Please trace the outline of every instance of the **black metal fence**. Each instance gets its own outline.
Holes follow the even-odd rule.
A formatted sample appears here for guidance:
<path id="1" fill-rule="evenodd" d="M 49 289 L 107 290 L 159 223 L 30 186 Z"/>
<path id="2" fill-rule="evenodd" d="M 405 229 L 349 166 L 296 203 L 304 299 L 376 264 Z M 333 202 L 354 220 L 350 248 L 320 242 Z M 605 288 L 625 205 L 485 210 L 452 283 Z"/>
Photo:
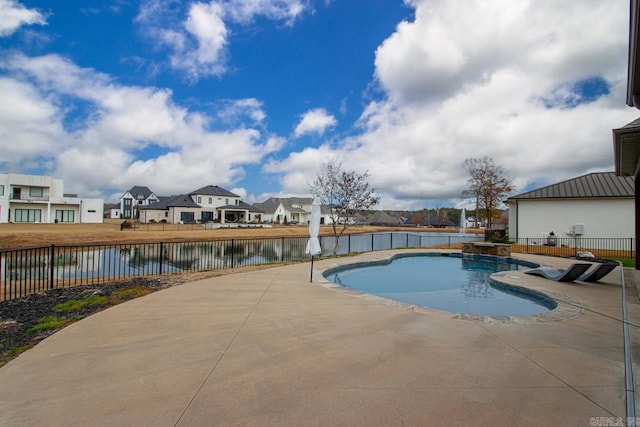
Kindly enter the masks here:
<path id="1" fill-rule="evenodd" d="M 0 300 L 8 300 L 49 289 L 90 284 L 96 284 L 134 277 L 198 271 L 211 271 L 264 264 L 306 260 L 310 258 L 305 252 L 308 237 L 282 237 L 278 238 L 237 239 L 191 242 L 163 242 L 155 243 L 60 246 L 54 245 L 35 248 L 0 251 Z M 448 248 L 460 248 L 463 242 L 484 240 L 484 236 L 431 233 L 419 233 L 391 232 L 347 235 L 339 239 L 337 249 L 339 255 L 400 248 L 423 247 Z M 545 239 L 518 239 L 512 242 L 512 251 L 557 256 L 574 256 L 583 251 L 589 251 L 598 257 L 633 258 L 635 251 L 635 239 L 567 239 L 559 238 L 552 242 Z M 333 236 L 320 237 L 323 255 L 332 255 L 336 243 Z"/>
<path id="2" fill-rule="evenodd" d="M 242 239 L 189 242 L 162 242 L 156 243 L 89 245 L 55 245 L 34 248 L 0 251 L 0 300 L 8 300 L 49 289 L 106 282 L 126 279 L 131 277 L 202 271 L 211 271 L 256 265 L 304 260 L 310 258 L 305 252 L 308 237 L 282 237 L 276 238 Z M 405 233 L 378 233 L 374 234 L 346 235 L 339 239 L 337 254 L 356 253 L 396 248 L 417 247 L 452 247 L 464 241 L 476 240 L 476 236 L 464 235 L 432 235 Z M 320 237 L 323 255 L 333 254 L 335 241 L 334 237 Z"/>
<path id="3" fill-rule="evenodd" d="M 527 238 L 511 239 L 512 248 L 512 252 L 516 252 L 534 254 L 540 254 L 554 256 L 574 257 L 578 256 L 583 252 L 588 252 L 599 258 L 626 258 L 633 259 L 635 255 L 636 242 L 634 238 L 589 238 L 573 237 L 563 238 L 550 236 L 543 238 Z"/>

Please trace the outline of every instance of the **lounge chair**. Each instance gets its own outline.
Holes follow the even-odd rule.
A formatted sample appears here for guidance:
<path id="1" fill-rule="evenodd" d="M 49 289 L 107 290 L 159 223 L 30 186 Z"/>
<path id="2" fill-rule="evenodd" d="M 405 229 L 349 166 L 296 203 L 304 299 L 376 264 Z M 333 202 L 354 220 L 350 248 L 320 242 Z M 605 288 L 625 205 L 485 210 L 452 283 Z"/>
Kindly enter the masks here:
<path id="1" fill-rule="evenodd" d="M 535 275 L 547 278 L 548 279 L 561 282 L 571 282 L 577 279 L 591 267 L 591 264 L 583 263 L 576 263 L 565 269 L 538 268 L 526 271 L 524 272 L 527 274 Z"/>
<path id="2" fill-rule="evenodd" d="M 587 282 L 597 282 L 603 278 L 618 266 L 618 263 L 601 263 L 597 265 L 594 269 L 588 272 L 581 275 L 577 280 Z"/>

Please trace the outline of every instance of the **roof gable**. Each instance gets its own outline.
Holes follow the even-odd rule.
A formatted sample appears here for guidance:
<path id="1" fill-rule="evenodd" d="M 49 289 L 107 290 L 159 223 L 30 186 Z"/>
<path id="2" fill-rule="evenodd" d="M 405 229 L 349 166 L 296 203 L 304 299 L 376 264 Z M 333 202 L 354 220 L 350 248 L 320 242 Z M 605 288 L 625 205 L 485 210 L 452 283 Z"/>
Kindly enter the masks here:
<path id="1" fill-rule="evenodd" d="M 145 186 L 134 186 L 127 192 L 132 195 L 134 199 L 139 200 L 145 200 L 154 193 L 147 187 Z"/>
<path id="2" fill-rule="evenodd" d="M 634 181 L 632 177 L 626 177 L 616 176 L 614 172 L 606 172 L 602 173 L 592 173 L 564 181 L 524 193 L 510 197 L 508 200 L 554 199 L 587 198 L 609 198 L 613 197 L 618 198 L 634 197 L 635 191 Z"/>
<path id="3" fill-rule="evenodd" d="M 276 198 L 272 197 L 261 203 L 255 203 L 253 204 L 265 213 L 272 214 L 278 209 L 281 203 L 287 211 L 294 213 L 311 213 L 297 206 L 306 206 L 307 205 L 310 207 L 313 202 L 313 198 L 296 197 L 282 198 Z"/>
<path id="4" fill-rule="evenodd" d="M 189 195 L 178 195 L 165 200 L 148 205 L 139 207 L 139 209 L 144 210 L 166 210 L 172 207 L 200 208 L 200 206 L 193 201 Z"/>

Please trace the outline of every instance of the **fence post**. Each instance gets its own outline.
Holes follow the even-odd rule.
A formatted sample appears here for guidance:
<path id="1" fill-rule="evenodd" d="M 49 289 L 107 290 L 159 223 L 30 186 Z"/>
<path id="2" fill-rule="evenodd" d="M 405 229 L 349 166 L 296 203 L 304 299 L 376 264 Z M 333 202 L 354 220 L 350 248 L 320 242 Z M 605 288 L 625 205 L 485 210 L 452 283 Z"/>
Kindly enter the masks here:
<path id="1" fill-rule="evenodd" d="M 633 253 L 633 238 L 630 238 L 630 251 L 629 258 L 632 259 L 634 258 Z"/>
<path id="2" fill-rule="evenodd" d="M 351 236 L 349 233 L 348 238 L 348 252 L 346 253 L 350 254 L 351 252 Z"/>
<path id="3" fill-rule="evenodd" d="M 529 238 L 526 238 L 526 253 L 529 253 Z"/>
<path id="4" fill-rule="evenodd" d="M 284 237 L 281 237 L 281 262 L 284 262 L 284 241 L 285 241 Z"/>
<path id="5" fill-rule="evenodd" d="M 371 251 L 374 251 L 374 233 L 371 233 Z"/>
<path id="6" fill-rule="evenodd" d="M 409 234 L 407 231 L 406 236 L 406 243 L 405 248 L 408 248 L 409 246 L 408 238 Z"/>
<path id="7" fill-rule="evenodd" d="M 448 248 L 451 248 L 451 236 L 448 236 Z"/>
<path id="8" fill-rule="evenodd" d="M 234 267 L 234 239 L 231 239 L 231 264 L 230 268 L 233 269 Z"/>
<path id="9" fill-rule="evenodd" d="M 163 273 L 163 243 L 161 240 L 159 248 L 159 274 L 162 275 Z"/>
<path id="10" fill-rule="evenodd" d="M 53 243 L 50 247 L 49 271 L 49 289 L 53 289 L 54 287 L 54 272 L 55 250 L 55 246 Z"/>

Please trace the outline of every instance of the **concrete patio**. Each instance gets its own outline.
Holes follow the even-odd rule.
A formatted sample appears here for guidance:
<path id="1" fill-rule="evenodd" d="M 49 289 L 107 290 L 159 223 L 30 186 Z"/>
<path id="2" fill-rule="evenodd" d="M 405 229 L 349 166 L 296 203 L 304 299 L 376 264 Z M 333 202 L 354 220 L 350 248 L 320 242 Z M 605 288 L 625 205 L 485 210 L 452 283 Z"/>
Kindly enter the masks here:
<path id="1" fill-rule="evenodd" d="M 386 258 L 399 251 L 386 251 L 315 262 L 314 283 L 309 283 L 309 263 L 222 276 L 177 286 L 119 305 L 67 327 L 0 369 L 0 426 L 159 426 L 248 425 L 252 426 L 491 425 L 509 426 L 570 425 L 588 426 L 596 421 L 626 419 L 621 297 L 621 269 L 614 270 L 601 284 L 559 283 L 519 273 L 504 274 L 502 280 L 520 286 L 545 290 L 559 299 L 561 310 L 546 315 L 508 319 L 468 317 L 392 303 L 331 286 L 320 275 L 321 270 L 341 264 Z M 572 260 L 519 255 L 514 257 L 565 268 Z M 640 307 L 634 295 L 629 301 L 629 322 L 640 326 Z M 640 336 L 637 326 L 630 327 L 635 360 L 640 360 Z M 638 384 L 639 363 L 633 367 Z"/>

